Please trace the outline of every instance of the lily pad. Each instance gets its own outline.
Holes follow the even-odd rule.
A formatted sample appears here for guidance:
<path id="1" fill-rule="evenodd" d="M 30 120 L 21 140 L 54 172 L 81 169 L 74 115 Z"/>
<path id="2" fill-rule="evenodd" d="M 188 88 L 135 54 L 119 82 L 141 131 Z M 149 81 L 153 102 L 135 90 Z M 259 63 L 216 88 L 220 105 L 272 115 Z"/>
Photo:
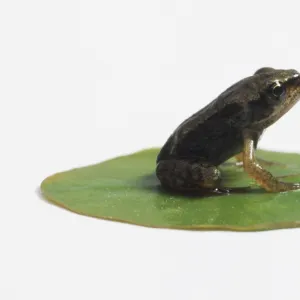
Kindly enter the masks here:
<path id="1" fill-rule="evenodd" d="M 227 187 L 238 188 L 236 192 L 228 194 L 185 195 L 173 194 L 162 189 L 154 173 L 155 167 L 155 162 L 159 149 L 149 149 L 129 155 L 120 157 L 97 164 L 56 174 L 45 179 L 41 185 L 42 194 L 50 201 L 71 211 L 84 215 L 151 227 L 185 229 L 217 229 L 243 231 L 265 230 L 300 226 L 300 191 L 295 191 L 280 193 L 268 193 L 254 184 L 241 167 L 229 162 L 221 166 L 224 180 L 223 184 Z M 300 155 L 292 153 L 283 153 L 258 150 L 258 156 L 266 160 L 280 162 L 267 167 L 274 175 L 284 177 L 285 181 L 296 182 L 300 181 Z M 249 188 L 244 190 L 244 186 Z"/>

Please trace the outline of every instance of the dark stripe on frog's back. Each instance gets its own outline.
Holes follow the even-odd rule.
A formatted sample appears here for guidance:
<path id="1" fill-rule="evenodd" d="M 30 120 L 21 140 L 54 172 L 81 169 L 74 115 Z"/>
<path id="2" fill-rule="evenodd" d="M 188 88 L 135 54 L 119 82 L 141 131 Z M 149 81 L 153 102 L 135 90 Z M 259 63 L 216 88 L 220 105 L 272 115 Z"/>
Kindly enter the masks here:
<path id="1" fill-rule="evenodd" d="M 217 165 L 231 157 L 237 153 L 242 151 L 243 144 L 242 133 L 242 129 L 245 125 L 246 120 L 245 111 L 241 105 L 236 103 L 228 104 L 220 112 L 216 112 L 203 122 L 198 124 L 196 127 L 188 131 L 185 135 L 181 135 L 177 144 L 175 140 L 177 132 L 175 131 L 173 135 L 169 138 L 163 147 L 157 159 L 157 161 L 169 159 L 177 159 L 198 160 L 208 162 Z"/>

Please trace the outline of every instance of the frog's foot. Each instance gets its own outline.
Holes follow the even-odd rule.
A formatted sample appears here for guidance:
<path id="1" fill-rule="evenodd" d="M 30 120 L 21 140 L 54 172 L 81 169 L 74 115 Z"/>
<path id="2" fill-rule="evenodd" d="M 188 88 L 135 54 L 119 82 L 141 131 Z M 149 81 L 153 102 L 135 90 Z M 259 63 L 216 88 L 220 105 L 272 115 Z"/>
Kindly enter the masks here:
<path id="1" fill-rule="evenodd" d="M 262 186 L 266 191 L 271 192 L 281 192 L 300 189 L 300 183 L 289 183 L 280 181 L 269 172 L 263 169 L 257 164 L 253 164 L 252 166 L 247 166 L 246 170 L 247 170 L 249 175 L 256 180 L 258 184 Z"/>
<path id="2" fill-rule="evenodd" d="M 285 191 L 296 190 L 300 189 L 300 183 L 289 183 L 278 181 L 276 187 L 275 186 L 275 191 Z"/>
<path id="3" fill-rule="evenodd" d="M 184 160 L 163 160 L 158 163 L 156 170 L 156 174 L 162 185 L 167 188 L 178 191 L 193 191 L 207 189 L 214 189 L 219 187 L 221 178 L 220 171 L 214 166 L 210 164 Z"/>

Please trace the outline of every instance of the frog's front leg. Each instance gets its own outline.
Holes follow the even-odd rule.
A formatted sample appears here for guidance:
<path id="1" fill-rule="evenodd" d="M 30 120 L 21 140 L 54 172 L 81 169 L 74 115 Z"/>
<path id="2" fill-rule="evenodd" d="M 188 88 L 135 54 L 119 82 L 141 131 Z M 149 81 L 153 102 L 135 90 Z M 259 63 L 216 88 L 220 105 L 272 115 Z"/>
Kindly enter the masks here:
<path id="1" fill-rule="evenodd" d="M 212 164 L 194 161 L 170 159 L 171 160 L 163 160 L 158 163 L 156 170 L 156 174 L 162 185 L 167 188 L 178 191 L 195 191 L 205 189 L 214 189 L 218 187 L 220 183 L 221 177 L 220 172 L 217 167 Z"/>
<path id="2" fill-rule="evenodd" d="M 263 187 L 267 191 L 272 192 L 276 192 L 294 190 L 300 188 L 300 183 L 287 183 L 279 181 L 276 177 L 274 177 L 271 173 L 264 169 L 262 167 L 255 158 L 255 149 L 254 145 L 255 133 L 247 130 L 244 133 L 244 138 L 243 161 L 243 165 L 245 170 L 249 176 L 255 179 L 257 183 Z"/>
<path id="3" fill-rule="evenodd" d="M 270 161 L 260 158 L 256 157 L 256 161 L 262 166 L 266 167 L 275 165 L 284 166 L 284 164 L 278 162 Z M 243 164 L 243 152 L 240 153 L 236 155 L 235 156 L 236 161 L 238 166 L 242 166 Z"/>

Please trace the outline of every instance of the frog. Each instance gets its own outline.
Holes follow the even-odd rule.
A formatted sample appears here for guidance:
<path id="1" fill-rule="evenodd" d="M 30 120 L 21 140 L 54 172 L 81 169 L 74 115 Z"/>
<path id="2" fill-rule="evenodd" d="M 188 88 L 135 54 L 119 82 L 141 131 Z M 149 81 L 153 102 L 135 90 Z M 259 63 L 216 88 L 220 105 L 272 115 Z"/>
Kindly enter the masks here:
<path id="1" fill-rule="evenodd" d="M 162 187 L 169 190 L 182 192 L 210 190 L 222 191 L 222 173 L 220 169 L 220 165 L 232 158 L 241 163 L 244 170 L 257 185 L 267 192 L 283 192 L 300 189 L 300 183 L 292 183 L 281 181 L 270 173 L 256 156 L 257 144 L 264 131 L 289 111 L 300 99 L 300 73 L 293 69 L 277 69 L 269 67 L 262 67 L 251 75 L 240 80 L 229 87 L 211 102 L 181 123 L 169 137 L 159 152 L 156 161 L 156 175 Z"/>

